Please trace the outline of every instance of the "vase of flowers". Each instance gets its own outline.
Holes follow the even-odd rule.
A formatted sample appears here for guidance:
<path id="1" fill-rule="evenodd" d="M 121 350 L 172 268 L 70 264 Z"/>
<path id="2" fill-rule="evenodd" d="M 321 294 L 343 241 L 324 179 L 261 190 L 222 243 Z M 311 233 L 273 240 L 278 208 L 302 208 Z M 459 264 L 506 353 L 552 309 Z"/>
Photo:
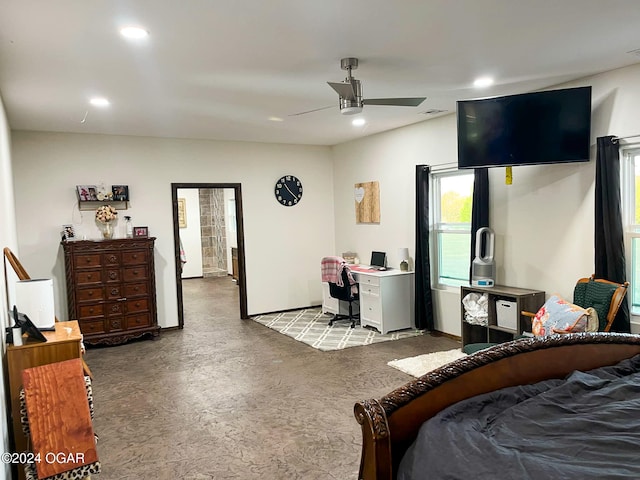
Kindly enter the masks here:
<path id="1" fill-rule="evenodd" d="M 117 218 L 117 212 L 115 208 L 110 205 L 106 205 L 98 208 L 95 215 L 96 221 L 101 228 L 103 238 L 107 239 L 111 239 L 113 235 L 113 231 L 112 224 Z"/>

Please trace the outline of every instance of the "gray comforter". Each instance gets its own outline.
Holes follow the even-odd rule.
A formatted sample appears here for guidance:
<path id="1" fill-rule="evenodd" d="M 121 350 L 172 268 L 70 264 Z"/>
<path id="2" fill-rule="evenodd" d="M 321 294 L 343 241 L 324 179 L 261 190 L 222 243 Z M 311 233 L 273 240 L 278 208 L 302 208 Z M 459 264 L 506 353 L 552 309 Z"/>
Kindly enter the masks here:
<path id="1" fill-rule="evenodd" d="M 416 440 L 407 452 L 400 465 L 398 480 L 471 479 L 640 479 L 640 355 L 614 366 L 601 368 L 588 372 L 574 372 L 563 380 L 548 380 L 532 385 L 508 388 L 462 401 L 450 407 L 423 424 Z"/>

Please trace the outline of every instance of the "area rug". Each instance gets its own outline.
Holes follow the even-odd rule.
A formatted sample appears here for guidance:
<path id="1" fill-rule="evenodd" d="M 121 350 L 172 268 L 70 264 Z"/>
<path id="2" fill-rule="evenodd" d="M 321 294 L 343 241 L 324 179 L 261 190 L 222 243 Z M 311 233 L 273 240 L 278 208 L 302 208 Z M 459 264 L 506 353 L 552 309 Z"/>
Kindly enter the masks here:
<path id="1" fill-rule="evenodd" d="M 362 327 L 358 325 L 352 329 L 347 321 L 335 322 L 333 326 L 327 326 L 331 315 L 325 314 L 318 308 L 314 308 L 263 315 L 253 317 L 254 320 L 272 329 L 322 351 L 329 351 L 338 350 L 350 347 L 360 346 L 418 336 L 424 334 L 424 330 L 409 329 L 382 334 L 373 329 Z"/>
<path id="2" fill-rule="evenodd" d="M 412 376 L 419 377 L 437 368 L 467 355 L 459 349 L 429 353 L 388 362 L 388 365 Z"/>

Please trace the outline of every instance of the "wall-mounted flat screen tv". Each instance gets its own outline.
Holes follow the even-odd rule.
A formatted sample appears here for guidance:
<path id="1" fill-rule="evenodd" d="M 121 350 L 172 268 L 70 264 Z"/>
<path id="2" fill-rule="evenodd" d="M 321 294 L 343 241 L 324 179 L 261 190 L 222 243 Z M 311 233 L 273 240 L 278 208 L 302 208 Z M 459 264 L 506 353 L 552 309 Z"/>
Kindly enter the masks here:
<path id="1" fill-rule="evenodd" d="M 591 86 L 538 92 L 492 98 L 461 101 L 457 101 L 458 168 L 466 168 L 526 165 L 571 162 L 588 162 L 590 149 L 591 106 Z"/>

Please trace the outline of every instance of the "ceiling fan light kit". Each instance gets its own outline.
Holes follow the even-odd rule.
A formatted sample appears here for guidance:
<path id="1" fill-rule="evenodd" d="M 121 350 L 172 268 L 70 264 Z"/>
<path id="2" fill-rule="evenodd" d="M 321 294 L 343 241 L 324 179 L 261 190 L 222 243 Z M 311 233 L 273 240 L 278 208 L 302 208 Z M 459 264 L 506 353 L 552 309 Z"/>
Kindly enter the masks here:
<path id="1" fill-rule="evenodd" d="M 364 105 L 393 106 L 404 106 L 415 107 L 421 104 L 427 97 L 397 98 L 363 99 L 361 81 L 352 76 L 352 71 L 358 68 L 358 59 L 353 57 L 341 58 L 341 68 L 347 71 L 347 76 L 343 82 L 327 82 L 329 86 L 335 90 L 339 96 L 339 107 L 341 114 L 350 115 L 361 113 Z M 322 110 L 331 107 L 324 107 L 294 114 L 289 116 L 295 116 Z"/>
<path id="2" fill-rule="evenodd" d="M 339 94 L 339 106 L 341 114 L 350 115 L 361 113 L 364 105 L 408 106 L 416 107 L 425 100 L 425 97 L 413 98 L 398 98 L 362 99 L 362 86 L 360 81 L 352 76 L 352 70 L 358 69 L 358 59 L 353 57 L 341 58 L 341 68 L 347 71 L 347 76 L 344 82 L 339 83 L 331 82 L 326 82 Z"/>

